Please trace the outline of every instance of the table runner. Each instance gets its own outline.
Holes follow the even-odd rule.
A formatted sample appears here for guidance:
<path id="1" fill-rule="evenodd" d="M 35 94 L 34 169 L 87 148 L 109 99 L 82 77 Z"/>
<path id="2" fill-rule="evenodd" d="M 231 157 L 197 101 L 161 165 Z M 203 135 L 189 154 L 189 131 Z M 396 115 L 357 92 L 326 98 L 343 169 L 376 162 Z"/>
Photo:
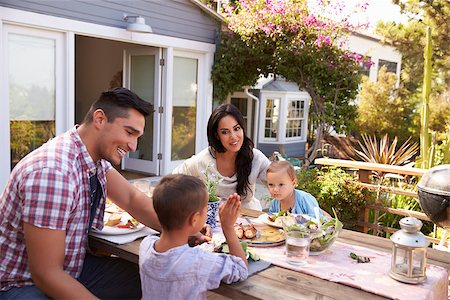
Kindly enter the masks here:
<path id="1" fill-rule="evenodd" d="M 441 267 L 428 264 L 426 273 L 427 279 L 424 283 L 415 285 L 411 284 L 402 283 L 391 278 L 388 274 L 391 262 L 391 253 L 380 252 L 367 248 L 336 241 L 331 248 L 321 255 L 308 257 L 308 264 L 304 266 L 295 266 L 288 263 L 286 259 L 285 249 L 285 245 L 268 248 L 252 248 L 261 258 L 270 262 L 275 265 L 307 274 L 334 282 L 340 283 L 364 290 L 385 297 L 396 299 L 434 299 L 439 300 L 448 298 L 448 271 Z M 348 256 L 351 251 L 359 255 L 370 257 L 371 263 L 358 263 Z"/>

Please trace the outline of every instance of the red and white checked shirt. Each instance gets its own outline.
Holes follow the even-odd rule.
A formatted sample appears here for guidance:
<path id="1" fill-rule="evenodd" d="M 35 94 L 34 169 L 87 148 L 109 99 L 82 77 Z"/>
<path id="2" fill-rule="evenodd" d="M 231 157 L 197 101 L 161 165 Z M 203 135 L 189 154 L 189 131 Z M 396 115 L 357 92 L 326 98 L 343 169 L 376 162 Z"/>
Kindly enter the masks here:
<path id="1" fill-rule="evenodd" d="M 65 133 L 51 140 L 28 155 L 18 163 L 11 173 L 10 178 L 0 197 L 0 290 L 5 291 L 11 288 L 24 286 L 33 284 L 29 268 L 24 237 L 23 221 L 38 227 L 59 230 L 64 230 L 66 234 L 64 268 L 65 272 L 76 278 L 80 275 L 83 265 L 87 244 L 90 207 L 90 186 L 89 177 L 97 172 L 103 192 L 93 223 L 93 227 L 101 229 L 103 225 L 103 216 L 106 196 L 106 172 L 111 169 L 111 164 L 103 159 L 96 164 L 90 156 L 75 127 Z"/>

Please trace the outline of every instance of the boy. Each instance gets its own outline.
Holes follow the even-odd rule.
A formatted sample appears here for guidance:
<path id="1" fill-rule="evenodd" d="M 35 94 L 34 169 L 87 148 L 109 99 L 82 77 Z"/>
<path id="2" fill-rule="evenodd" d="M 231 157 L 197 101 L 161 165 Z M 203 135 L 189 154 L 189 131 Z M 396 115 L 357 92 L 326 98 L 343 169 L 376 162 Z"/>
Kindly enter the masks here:
<path id="1" fill-rule="evenodd" d="M 196 177 L 180 174 L 163 177 L 153 193 L 153 204 L 162 228 L 161 237 L 151 236 L 144 239 L 140 247 L 139 261 L 143 299 L 206 299 L 206 291 L 219 287 L 221 281 L 230 283 L 246 279 L 248 275 L 248 264 L 244 252 L 234 231 L 234 224 L 239 214 L 240 206 L 240 197 L 236 194 L 230 195 L 226 203 L 219 208 L 219 215 L 223 232 L 229 246 L 231 255 L 209 253 L 197 248 L 190 248 L 187 243 L 189 236 L 201 230 L 206 220 L 207 212 L 208 195 L 204 183 Z"/>

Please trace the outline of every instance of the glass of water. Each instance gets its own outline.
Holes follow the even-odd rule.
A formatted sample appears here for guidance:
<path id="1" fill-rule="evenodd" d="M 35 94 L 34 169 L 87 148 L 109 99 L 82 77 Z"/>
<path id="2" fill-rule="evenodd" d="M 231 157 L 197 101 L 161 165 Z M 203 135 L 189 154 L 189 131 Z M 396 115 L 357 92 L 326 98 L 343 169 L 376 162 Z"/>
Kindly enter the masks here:
<path id="1" fill-rule="evenodd" d="M 309 233 L 302 231 L 287 231 L 286 234 L 286 252 L 288 264 L 289 263 L 293 265 L 300 266 L 307 264 L 307 260 L 309 256 L 310 244 L 310 237 Z"/>

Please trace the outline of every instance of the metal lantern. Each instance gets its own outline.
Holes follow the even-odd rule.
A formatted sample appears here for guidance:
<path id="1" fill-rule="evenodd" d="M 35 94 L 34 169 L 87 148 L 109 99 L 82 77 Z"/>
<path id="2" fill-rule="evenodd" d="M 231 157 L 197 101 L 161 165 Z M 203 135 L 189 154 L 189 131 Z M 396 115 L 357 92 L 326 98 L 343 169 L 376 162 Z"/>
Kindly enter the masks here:
<path id="1" fill-rule="evenodd" d="M 393 243 L 391 267 L 389 274 L 392 278 L 402 282 L 415 284 L 420 283 L 426 280 L 426 252 L 429 242 L 425 236 L 420 231 L 422 225 L 421 221 L 413 217 L 404 217 L 399 222 L 401 229 L 393 234 L 390 239 Z"/>

